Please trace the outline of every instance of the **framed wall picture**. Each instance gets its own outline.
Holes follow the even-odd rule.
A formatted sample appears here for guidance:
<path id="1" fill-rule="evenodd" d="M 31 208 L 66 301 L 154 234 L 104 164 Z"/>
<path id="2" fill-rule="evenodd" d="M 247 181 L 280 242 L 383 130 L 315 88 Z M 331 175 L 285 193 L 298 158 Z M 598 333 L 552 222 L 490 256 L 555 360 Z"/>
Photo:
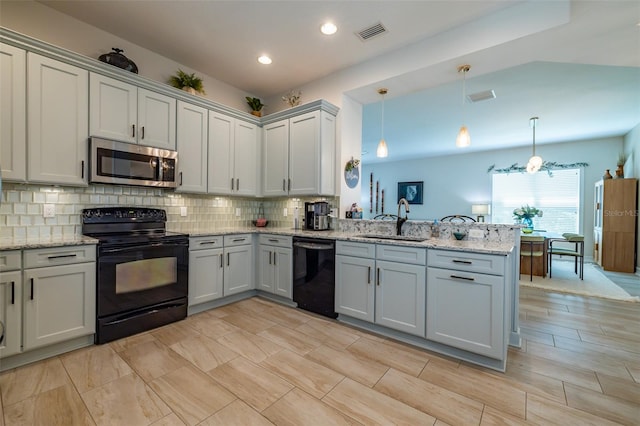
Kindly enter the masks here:
<path id="1" fill-rule="evenodd" d="M 423 181 L 419 181 L 415 182 L 398 182 L 398 203 L 401 198 L 405 198 L 409 204 L 423 204 Z"/>

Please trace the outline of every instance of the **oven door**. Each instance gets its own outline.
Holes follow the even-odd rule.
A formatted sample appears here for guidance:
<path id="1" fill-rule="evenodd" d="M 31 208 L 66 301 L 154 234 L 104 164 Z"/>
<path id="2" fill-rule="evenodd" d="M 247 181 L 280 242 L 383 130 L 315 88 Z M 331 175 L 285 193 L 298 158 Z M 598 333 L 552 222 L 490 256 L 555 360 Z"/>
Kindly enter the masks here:
<path id="1" fill-rule="evenodd" d="M 97 282 L 97 304 L 98 318 L 113 314 L 134 310 L 159 303 L 186 297 L 188 293 L 188 241 L 183 242 L 166 242 L 118 247 L 99 247 Z"/>

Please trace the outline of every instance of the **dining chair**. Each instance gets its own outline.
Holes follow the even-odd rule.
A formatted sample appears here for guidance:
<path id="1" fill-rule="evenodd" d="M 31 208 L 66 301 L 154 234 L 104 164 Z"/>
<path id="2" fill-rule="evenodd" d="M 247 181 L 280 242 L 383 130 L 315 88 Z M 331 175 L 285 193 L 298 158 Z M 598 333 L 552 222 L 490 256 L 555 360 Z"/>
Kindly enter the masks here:
<path id="1" fill-rule="evenodd" d="M 545 238 L 544 236 L 526 235 L 521 235 L 521 252 L 520 253 L 521 257 L 529 257 L 530 263 L 530 281 L 532 281 L 533 271 L 533 259 L 537 257 L 544 257 L 544 250 Z M 526 245 L 528 246 L 526 250 L 522 250 L 522 245 Z"/>
<path id="2" fill-rule="evenodd" d="M 450 215 L 444 217 L 439 220 L 442 222 L 460 222 L 458 223 L 467 222 L 476 222 L 476 219 L 473 218 L 468 216 L 462 215 Z"/>
<path id="3" fill-rule="evenodd" d="M 574 258 L 574 272 L 578 275 L 578 265 L 580 266 L 579 273 L 580 280 L 583 280 L 584 270 L 584 236 L 579 234 L 571 233 L 562 234 L 563 238 L 552 238 L 548 240 L 548 247 L 547 251 L 548 257 L 548 261 L 549 277 L 552 277 L 552 255 L 563 256 L 570 256 Z M 558 243 L 569 243 L 573 244 L 573 248 L 564 246 L 558 246 Z"/>

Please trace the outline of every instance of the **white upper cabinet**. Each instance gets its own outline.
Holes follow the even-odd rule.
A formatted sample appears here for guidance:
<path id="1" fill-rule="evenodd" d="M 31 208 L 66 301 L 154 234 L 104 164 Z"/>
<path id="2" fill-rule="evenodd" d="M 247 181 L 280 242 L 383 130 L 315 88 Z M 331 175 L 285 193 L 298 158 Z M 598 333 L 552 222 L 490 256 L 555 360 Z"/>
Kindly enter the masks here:
<path id="1" fill-rule="evenodd" d="M 176 150 L 176 100 L 168 96 L 157 93 L 144 89 L 138 88 L 138 125 L 140 129 L 138 133 L 138 144 L 167 149 Z"/>
<path id="2" fill-rule="evenodd" d="M 263 131 L 263 196 L 300 195 L 335 195 L 335 135 L 336 129 L 335 116 L 324 111 L 313 111 L 283 120 L 265 125 Z"/>
<path id="3" fill-rule="evenodd" d="M 87 185 L 88 109 L 89 96 L 88 89 L 88 71 L 29 52 L 27 56 L 27 65 L 28 69 L 27 80 L 28 93 L 27 98 L 28 140 L 28 181 L 68 185 Z"/>
<path id="4" fill-rule="evenodd" d="M 108 77 L 92 73 L 90 81 L 90 135 L 110 139 L 167 149 L 176 150 L 176 100 L 168 96 L 137 87 L 133 85 Z"/>
<path id="5" fill-rule="evenodd" d="M 0 43 L 0 168 L 2 173 L 1 177 L 6 180 L 25 181 L 27 177 L 26 172 L 26 54 L 24 50 Z"/>
<path id="6" fill-rule="evenodd" d="M 263 195 L 267 197 L 287 195 L 289 182 L 288 172 L 289 142 L 289 119 L 279 121 L 263 126 Z"/>
<path id="7" fill-rule="evenodd" d="M 208 192 L 215 194 L 242 195 L 257 195 L 257 159 L 259 154 L 258 149 L 258 129 L 256 125 L 233 118 L 210 110 L 209 115 L 209 132 L 208 153 L 209 159 Z"/>
<path id="8" fill-rule="evenodd" d="M 177 106 L 177 149 L 179 153 L 178 160 L 178 186 L 175 190 L 179 192 L 207 193 L 207 144 L 208 110 L 179 100 Z"/>
<path id="9" fill-rule="evenodd" d="M 136 86 L 97 74 L 91 73 L 90 78 L 90 135 L 132 143 L 136 143 L 137 105 L 137 90 Z"/>

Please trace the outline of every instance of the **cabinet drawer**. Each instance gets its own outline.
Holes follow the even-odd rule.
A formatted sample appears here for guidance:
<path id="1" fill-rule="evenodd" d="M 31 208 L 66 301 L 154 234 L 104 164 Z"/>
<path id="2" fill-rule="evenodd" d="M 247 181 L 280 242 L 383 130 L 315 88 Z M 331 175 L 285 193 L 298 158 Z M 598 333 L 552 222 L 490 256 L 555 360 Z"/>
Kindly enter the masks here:
<path id="1" fill-rule="evenodd" d="M 21 255 L 21 250 L 12 250 L 10 251 L 6 251 L 0 252 L 0 272 L 10 271 L 15 270 L 20 270 L 22 266 Z"/>
<path id="2" fill-rule="evenodd" d="M 426 265 L 426 249 L 413 247 L 389 245 L 376 245 L 376 259 L 383 260 L 420 265 Z"/>
<path id="3" fill-rule="evenodd" d="M 444 268 L 469 272 L 475 272 L 496 275 L 504 275 L 505 257 L 506 256 L 455 251 L 439 250 L 430 249 L 428 252 L 428 267 Z"/>
<path id="4" fill-rule="evenodd" d="M 262 234 L 259 237 L 259 244 L 263 244 L 286 248 L 292 248 L 292 237 L 288 236 L 272 235 L 273 234 L 268 235 Z"/>
<path id="5" fill-rule="evenodd" d="M 375 258 L 375 244 L 360 243 L 347 241 L 337 241 L 336 246 L 336 254 L 341 255 L 353 256 L 357 257 L 370 258 Z"/>
<path id="6" fill-rule="evenodd" d="M 88 262 L 95 262 L 96 258 L 96 245 L 81 245 L 79 246 L 68 246 L 42 249 L 24 250 L 24 269 L 61 265 Z"/>
<path id="7" fill-rule="evenodd" d="M 222 248 L 224 240 L 223 236 L 202 236 L 200 237 L 193 237 L 189 238 L 189 250 L 198 250 L 214 248 Z"/>
<path id="8" fill-rule="evenodd" d="M 238 234 L 236 235 L 224 235 L 224 246 L 229 247 L 248 244 L 252 243 L 252 234 Z"/>

